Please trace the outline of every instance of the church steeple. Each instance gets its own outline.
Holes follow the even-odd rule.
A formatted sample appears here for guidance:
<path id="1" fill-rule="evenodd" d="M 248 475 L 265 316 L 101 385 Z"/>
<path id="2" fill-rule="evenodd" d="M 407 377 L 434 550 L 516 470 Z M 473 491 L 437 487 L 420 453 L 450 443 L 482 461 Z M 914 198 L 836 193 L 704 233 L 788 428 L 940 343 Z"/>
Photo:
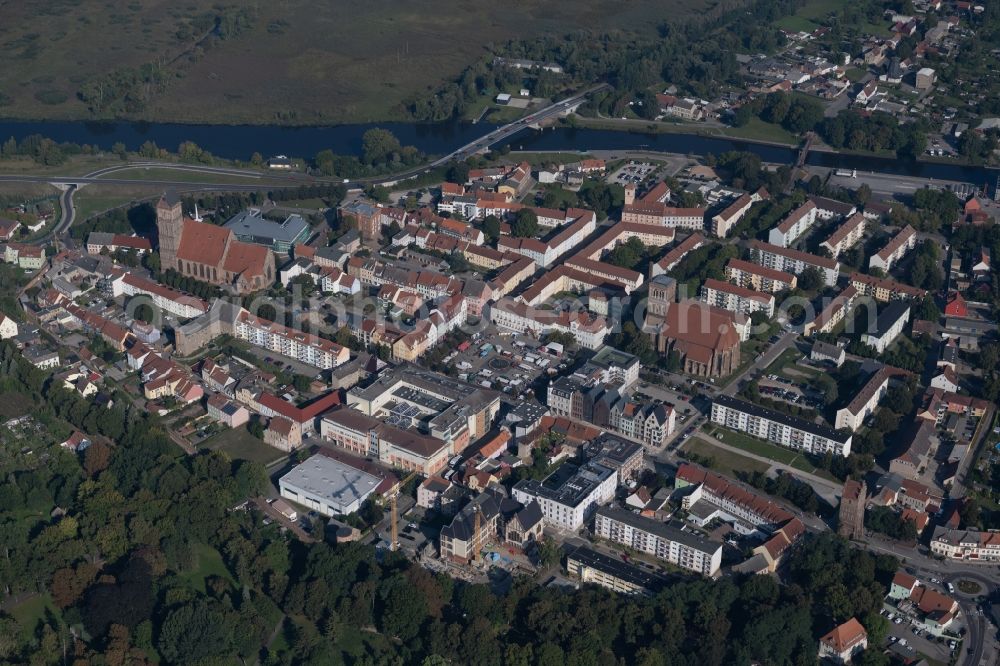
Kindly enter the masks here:
<path id="1" fill-rule="evenodd" d="M 179 270 L 177 259 L 183 228 L 183 213 L 180 199 L 174 191 L 169 190 L 161 198 L 157 204 L 156 209 L 161 269 L 165 270 L 170 269 Z"/>

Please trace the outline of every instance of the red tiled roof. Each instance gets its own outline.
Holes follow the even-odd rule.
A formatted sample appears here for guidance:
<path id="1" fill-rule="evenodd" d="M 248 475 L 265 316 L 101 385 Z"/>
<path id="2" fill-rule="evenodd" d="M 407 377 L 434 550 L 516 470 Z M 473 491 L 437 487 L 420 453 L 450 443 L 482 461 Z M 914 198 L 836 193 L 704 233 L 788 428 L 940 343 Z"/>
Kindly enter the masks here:
<path id="1" fill-rule="evenodd" d="M 867 634 L 864 628 L 856 618 L 852 618 L 835 628 L 830 632 L 821 638 L 821 642 L 831 647 L 837 654 L 841 654 L 851 649 L 867 638 Z"/>

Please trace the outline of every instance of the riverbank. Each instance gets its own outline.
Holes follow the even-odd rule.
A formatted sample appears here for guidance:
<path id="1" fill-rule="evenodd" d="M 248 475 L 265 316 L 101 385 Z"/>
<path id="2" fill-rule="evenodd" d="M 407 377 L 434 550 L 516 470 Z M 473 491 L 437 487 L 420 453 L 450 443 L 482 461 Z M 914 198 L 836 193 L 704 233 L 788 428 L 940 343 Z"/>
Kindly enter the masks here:
<path id="1" fill-rule="evenodd" d="M 667 122 L 627 119 L 594 118 L 574 115 L 572 121 L 563 121 L 559 126 L 569 128 L 582 128 L 634 133 L 647 133 L 651 135 L 674 134 L 701 136 L 709 138 L 725 138 L 781 147 L 796 147 L 801 143 L 801 139 L 774 125 L 770 125 L 756 119 L 743 128 L 724 126 L 711 126 L 700 123 Z"/>

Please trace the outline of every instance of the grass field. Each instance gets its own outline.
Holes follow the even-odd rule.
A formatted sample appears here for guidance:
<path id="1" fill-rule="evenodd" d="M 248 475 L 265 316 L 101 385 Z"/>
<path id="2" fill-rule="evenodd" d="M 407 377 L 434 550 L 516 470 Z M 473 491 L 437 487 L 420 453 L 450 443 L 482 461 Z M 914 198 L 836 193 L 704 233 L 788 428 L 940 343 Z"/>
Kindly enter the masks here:
<path id="1" fill-rule="evenodd" d="M 231 458 L 255 461 L 267 464 L 284 457 L 284 453 L 265 444 L 254 436 L 245 428 L 241 427 L 226 430 L 213 436 L 201 443 L 200 448 L 225 451 Z"/>
<path id="2" fill-rule="evenodd" d="M 800 139 L 779 125 L 768 123 L 754 116 L 744 127 L 728 127 L 719 131 L 722 135 L 754 141 L 761 141 L 791 145 L 796 145 L 800 144 Z"/>
<path id="3" fill-rule="evenodd" d="M 193 545 L 198 564 L 194 569 L 181 575 L 180 578 L 188 583 L 191 588 L 205 593 L 205 579 L 211 576 L 222 577 L 235 584 L 233 577 L 225 565 L 219 552 L 210 546 L 201 543 Z"/>
<path id="4" fill-rule="evenodd" d="M 729 451 L 718 447 L 703 439 L 694 436 L 683 445 L 684 450 L 704 457 L 711 458 L 714 462 L 711 468 L 726 476 L 735 477 L 737 472 L 751 472 L 758 471 L 762 473 L 766 472 L 770 466 L 765 463 Z"/>
<path id="5" fill-rule="evenodd" d="M 277 183 L 279 179 L 260 178 L 251 176 L 194 171 L 189 171 L 178 169 L 137 167 L 112 172 L 98 178 L 134 180 L 165 181 L 201 183 L 236 184 L 242 185 L 260 183 L 262 188 L 266 188 L 270 184 Z"/>
<path id="6" fill-rule="evenodd" d="M 801 471 L 814 474 L 832 481 L 838 481 L 826 470 L 816 468 L 804 454 L 780 446 L 767 441 L 755 438 L 740 432 L 730 430 L 725 428 L 715 427 L 711 434 L 724 443 L 744 450 L 748 452 L 789 466 Z"/>
<path id="7" fill-rule="evenodd" d="M 98 213 L 136 201 L 142 200 L 161 195 L 163 188 L 150 185 L 128 185 L 130 186 L 88 184 L 78 190 L 73 199 L 76 212 L 76 221 L 81 222 Z"/>
<path id="8" fill-rule="evenodd" d="M 27 600 L 9 612 L 17 620 L 25 637 L 33 636 L 37 623 L 45 617 L 48 612 L 59 618 L 60 614 L 48 594 L 41 594 Z"/>
<path id="9" fill-rule="evenodd" d="M 213 0 L 121 2 L 53 0 L 43 3 L 5 3 L 0 30 L 0 115 L 17 118 L 80 119 L 96 117 L 76 95 L 91 77 L 155 62 L 163 64 L 163 90 L 152 90 L 143 110 L 124 112 L 125 117 L 159 121 L 245 123 L 274 122 L 320 124 L 400 118 L 405 101 L 458 76 L 470 64 L 488 53 L 488 46 L 512 39 L 564 34 L 582 29 L 607 30 L 624 29 L 652 34 L 660 21 L 696 15 L 712 4 L 707 0 L 633 0 L 615 5 L 613 12 L 600 0 L 576 0 L 568 12 L 564 4 L 533 0 L 502 4 L 483 0 L 427 0 L 417 3 L 401 3 L 396 0 L 330 0 L 323 2 L 291 0 L 269 3 L 219 3 Z M 241 29 L 220 40 L 207 32 L 219 14 L 238 8 L 247 8 Z"/>

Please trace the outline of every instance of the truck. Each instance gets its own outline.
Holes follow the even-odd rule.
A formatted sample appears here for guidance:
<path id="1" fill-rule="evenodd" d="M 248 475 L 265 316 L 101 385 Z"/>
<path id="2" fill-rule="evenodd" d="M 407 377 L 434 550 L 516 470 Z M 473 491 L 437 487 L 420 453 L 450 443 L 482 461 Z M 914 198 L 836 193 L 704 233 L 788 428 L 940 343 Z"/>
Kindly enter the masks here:
<path id="1" fill-rule="evenodd" d="M 857 178 L 857 169 L 838 169 L 834 172 L 836 176 L 844 177 Z"/>

